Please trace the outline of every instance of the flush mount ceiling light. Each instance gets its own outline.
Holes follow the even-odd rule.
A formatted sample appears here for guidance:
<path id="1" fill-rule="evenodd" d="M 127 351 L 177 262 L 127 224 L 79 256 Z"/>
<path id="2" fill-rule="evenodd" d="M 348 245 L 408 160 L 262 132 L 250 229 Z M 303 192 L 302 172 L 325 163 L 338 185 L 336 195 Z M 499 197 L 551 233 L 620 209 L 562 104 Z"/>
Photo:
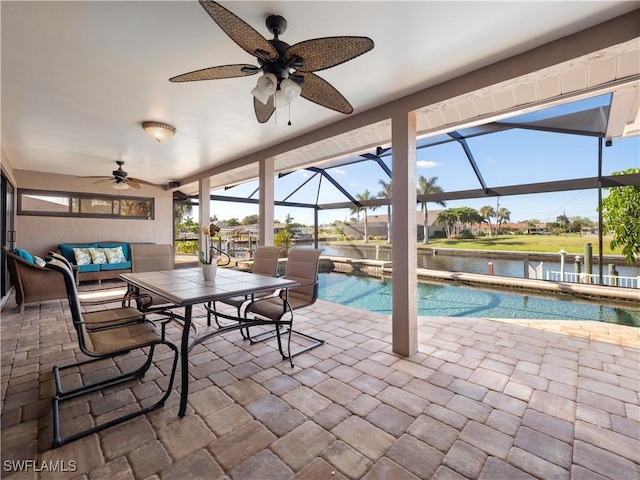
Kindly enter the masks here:
<path id="1" fill-rule="evenodd" d="M 142 123 L 142 127 L 148 135 L 155 139 L 159 143 L 174 136 L 176 132 L 176 128 L 171 125 L 165 123 L 152 121 L 146 121 Z"/>

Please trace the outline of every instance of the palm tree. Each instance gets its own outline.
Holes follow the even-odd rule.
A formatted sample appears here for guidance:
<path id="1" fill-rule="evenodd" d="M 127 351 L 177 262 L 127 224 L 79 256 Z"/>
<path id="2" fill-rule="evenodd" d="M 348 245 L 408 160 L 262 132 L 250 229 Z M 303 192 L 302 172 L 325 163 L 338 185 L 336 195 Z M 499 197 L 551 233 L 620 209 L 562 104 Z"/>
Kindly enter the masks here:
<path id="1" fill-rule="evenodd" d="M 184 222 L 192 213 L 193 209 L 191 203 L 174 203 L 174 227 L 176 234 L 179 232 L 180 228 Z"/>
<path id="2" fill-rule="evenodd" d="M 496 228 L 497 233 L 499 232 L 501 227 L 503 223 L 510 221 L 510 213 L 511 213 L 507 208 L 501 207 L 497 212 L 496 218 L 497 224 L 497 230 Z"/>
<path id="3" fill-rule="evenodd" d="M 367 211 L 369 210 L 373 211 L 378 207 L 372 206 L 368 207 L 364 206 L 362 207 L 354 207 L 352 211 L 356 208 L 364 212 L 364 243 L 368 243 L 368 224 Z M 372 199 L 371 194 L 367 188 L 362 194 L 356 194 L 356 198 L 360 201 L 367 201 Z"/>
<path id="4" fill-rule="evenodd" d="M 383 180 L 379 180 L 379 184 L 382 186 L 382 190 L 378 194 L 379 197 L 384 198 L 391 199 L 392 191 L 391 179 L 388 183 Z M 387 207 L 387 243 L 391 243 L 391 206 L 390 203 Z"/>
<path id="5" fill-rule="evenodd" d="M 479 213 L 482 217 L 485 222 L 489 224 L 490 230 L 490 235 L 493 235 L 492 229 L 491 218 L 495 216 L 496 216 L 494 208 L 492 206 L 486 205 L 488 206 L 484 206 L 479 209 Z"/>
<path id="6" fill-rule="evenodd" d="M 287 229 L 289 225 L 294 219 L 288 212 L 285 218 L 285 222 L 287 225 Z"/>
<path id="7" fill-rule="evenodd" d="M 355 205 L 350 209 L 350 214 L 352 215 L 356 215 L 356 222 L 359 222 L 360 218 L 360 212 L 363 211 L 364 207 Z M 351 217 L 351 221 L 353 221 L 353 217 Z"/>
<path id="8" fill-rule="evenodd" d="M 454 232 L 453 228 L 458 219 L 455 210 L 457 209 L 448 209 L 440 211 L 436 219 L 436 222 L 445 224 L 445 229 L 447 238 L 451 238 Z"/>
<path id="9" fill-rule="evenodd" d="M 467 229 L 473 234 L 472 229 L 472 225 L 479 223 L 482 219 L 480 217 L 478 211 L 470 207 L 461 207 L 457 209 L 458 213 L 458 218 L 461 224 L 461 231 Z"/>
<path id="10" fill-rule="evenodd" d="M 559 216 L 556 218 L 556 222 L 560 224 L 562 226 L 563 232 L 564 233 L 566 233 L 568 225 L 570 224 L 570 221 L 568 217 L 563 213 L 563 214 Z"/>
<path id="11" fill-rule="evenodd" d="M 431 177 L 428 179 L 423 176 L 419 176 L 417 194 L 420 195 L 425 195 L 443 193 L 443 189 L 437 184 L 438 177 Z M 423 244 L 428 244 L 428 213 L 427 202 L 421 202 L 421 208 L 423 212 L 423 230 L 424 228 Z M 442 201 L 434 202 L 443 207 L 446 207 L 446 202 Z"/>

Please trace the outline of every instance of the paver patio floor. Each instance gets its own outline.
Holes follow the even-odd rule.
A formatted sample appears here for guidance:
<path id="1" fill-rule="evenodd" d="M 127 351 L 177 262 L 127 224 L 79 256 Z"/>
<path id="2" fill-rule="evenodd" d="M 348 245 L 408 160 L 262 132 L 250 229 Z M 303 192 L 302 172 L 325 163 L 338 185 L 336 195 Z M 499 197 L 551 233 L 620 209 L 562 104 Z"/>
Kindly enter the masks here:
<path id="1" fill-rule="evenodd" d="M 52 365 L 71 363 L 78 355 L 67 302 L 50 302 L 28 306 L 20 315 L 12 298 L 2 312 L 2 478 L 165 479 L 455 479 L 636 479 L 640 477 L 640 329 L 595 322 L 506 320 L 419 317 L 419 352 L 408 359 L 392 353 L 390 317 L 320 301 L 296 315 L 295 328 L 325 339 L 325 345 L 295 357 L 295 369 L 280 357 L 273 340 L 252 345 L 236 332 L 212 339 L 193 349 L 190 356 L 190 391 L 187 416 L 177 418 L 180 382 L 177 376 L 173 395 L 162 409 L 56 449 L 51 449 Z M 131 403 L 148 401 L 165 389 L 170 358 L 166 348 L 145 379 L 66 403 L 62 408 L 63 429 L 68 433 Z M 85 373 L 94 376 L 131 362 L 132 354 L 115 362 L 105 361 L 103 369 Z M 171 326 L 168 334 L 177 343 L 181 334 L 178 326 Z"/>

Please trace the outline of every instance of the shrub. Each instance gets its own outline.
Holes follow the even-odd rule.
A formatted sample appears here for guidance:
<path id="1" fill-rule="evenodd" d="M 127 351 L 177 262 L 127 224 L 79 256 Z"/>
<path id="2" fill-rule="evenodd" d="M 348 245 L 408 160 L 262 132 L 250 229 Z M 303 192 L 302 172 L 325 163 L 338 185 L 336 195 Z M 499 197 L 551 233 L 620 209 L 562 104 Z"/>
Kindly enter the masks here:
<path id="1" fill-rule="evenodd" d="M 177 252 L 184 253 L 196 253 L 197 250 L 198 252 L 198 242 L 196 241 L 182 241 L 178 242 L 175 242 L 175 247 Z"/>
<path id="2" fill-rule="evenodd" d="M 288 251 L 290 247 L 291 243 L 291 236 L 289 232 L 285 229 L 283 229 L 276 233 L 274 237 L 274 246 L 283 247 L 285 255 Z"/>

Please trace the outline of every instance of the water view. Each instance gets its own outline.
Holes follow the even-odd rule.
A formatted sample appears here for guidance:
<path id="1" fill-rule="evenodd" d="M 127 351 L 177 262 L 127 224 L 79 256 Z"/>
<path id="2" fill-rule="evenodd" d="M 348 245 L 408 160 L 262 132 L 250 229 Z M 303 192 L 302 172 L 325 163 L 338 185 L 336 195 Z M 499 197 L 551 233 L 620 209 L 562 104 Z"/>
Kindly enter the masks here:
<path id="1" fill-rule="evenodd" d="M 488 262 L 492 262 L 494 275 L 522 278 L 524 277 L 524 261 L 518 260 L 495 258 L 454 256 L 450 255 L 435 255 L 418 253 L 417 263 L 418 267 L 436 270 L 488 274 Z M 338 246 L 326 244 L 318 246 L 323 249 L 323 255 L 341 256 L 353 258 L 359 258 L 376 259 L 375 248 L 362 248 L 347 246 Z M 631 277 L 640 276 L 640 268 L 632 266 L 616 266 L 619 275 Z M 559 255 L 557 262 L 545 261 L 542 268 L 543 274 L 546 279 L 546 271 L 560 271 Z M 573 263 L 575 256 L 567 255 L 565 268 L 565 272 L 573 272 Z M 378 260 L 390 261 L 390 250 L 380 250 Z M 593 265 L 593 273 L 598 273 L 598 264 Z M 604 275 L 608 275 L 608 266 L 604 264 Z M 533 265 L 537 267 L 541 262 L 532 260 Z"/>
<path id="2" fill-rule="evenodd" d="M 634 309 L 630 306 L 622 308 L 608 306 L 592 301 L 583 301 L 567 296 L 536 295 L 487 290 L 471 287 L 418 282 L 418 314 L 428 316 L 471 317 L 572 320 L 588 320 L 640 327 L 640 309 Z M 368 277 L 359 277 L 336 274 L 320 274 L 319 298 L 324 300 L 378 313 L 391 314 L 392 283 L 390 280 L 379 280 Z"/>

